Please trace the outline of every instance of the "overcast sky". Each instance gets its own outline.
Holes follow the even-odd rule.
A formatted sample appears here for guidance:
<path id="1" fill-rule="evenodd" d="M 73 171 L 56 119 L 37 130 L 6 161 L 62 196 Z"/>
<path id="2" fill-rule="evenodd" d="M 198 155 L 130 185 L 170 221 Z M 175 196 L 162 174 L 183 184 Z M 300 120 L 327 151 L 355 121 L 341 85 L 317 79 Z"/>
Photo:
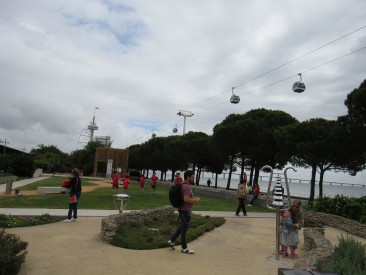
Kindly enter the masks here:
<path id="1" fill-rule="evenodd" d="M 193 0 L 189 1 L 156 0 L 152 1 L 74 0 L 14 0 L 0 2 L 0 139 L 10 142 L 6 145 L 16 149 L 24 148 L 28 152 L 40 144 L 55 145 L 64 152 L 74 151 L 83 139 L 84 130 L 94 117 L 99 128 L 95 136 L 111 136 L 115 149 L 146 142 L 154 132 L 158 136 L 172 135 L 172 129 L 177 126 L 179 135 L 183 134 L 183 117 L 176 115 L 181 109 L 195 114 L 186 120 L 186 131 L 201 131 L 211 135 L 213 127 L 231 113 L 243 113 L 256 108 L 283 110 L 301 121 L 318 117 L 334 119 L 347 112 L 344 102 L 346 96 L 366 78 L 366 0 L 293 1 Z M 306 91 L 300 94 L 292 92 L 292 84 L 299 79 L 298 73 L 302 73 L 302 78 L 307 87 Z M 231 88 L 242 99 L 235 105 L 230 103 Z"/>

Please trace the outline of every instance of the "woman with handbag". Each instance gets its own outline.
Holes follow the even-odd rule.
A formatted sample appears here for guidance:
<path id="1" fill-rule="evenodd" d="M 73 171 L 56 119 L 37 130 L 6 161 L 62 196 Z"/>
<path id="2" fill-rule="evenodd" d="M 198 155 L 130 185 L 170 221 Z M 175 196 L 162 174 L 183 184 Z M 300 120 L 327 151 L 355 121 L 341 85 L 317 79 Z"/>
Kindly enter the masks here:
<path id="1" fill-rule="evenodd" d="M 81 189 L 81 184 L 80 173 L 78 169 L 74 168 L 72 171 L 72 177 L 69 186 L 68 185 L 69 191 L 69 207 L 68 216 L 66 220 L 64 220 L 64 222 L 68 222 L 77 221 L 77 208 L 79 199 L 81 195 L 82 187 Z"/>

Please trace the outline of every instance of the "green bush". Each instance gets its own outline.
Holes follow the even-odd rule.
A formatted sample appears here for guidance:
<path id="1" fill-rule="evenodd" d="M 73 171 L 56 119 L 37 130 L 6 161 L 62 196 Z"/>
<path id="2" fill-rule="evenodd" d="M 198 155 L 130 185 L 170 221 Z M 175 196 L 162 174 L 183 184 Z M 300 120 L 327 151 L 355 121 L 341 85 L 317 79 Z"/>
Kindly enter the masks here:
<path id="1" fill-rule="evenodd" d="M 338 272 L 344 275 L 362 275 L 366 274 L 366 246 L 357 241 L 353 237 L 348 237 L 345 240 L 342 235 L 337 246 L 336 247 L 328 262 L 319 262 L 315 265 L 318 271 L 329 272 Z"/>
<path id="2" fill-rule="evenodd" d="M 340 216 L 355 220 L 360 222 L 366 224 L 366 196 L 359 198 L 347 197 L 342 195 L 338 195 L 333 198 L 328 197 L 324 197 L 314 200 L 313 204 L 306 207 L 308 210 L 326 213 Z"/>
<path id="3" fill-rule="evenodd" d="M 10 215 L 0 214 L 0 228 L 8 228 L 23 227 L 39 225 L 51 223 L 59 221 L 63 219 L 60 217 L 53 217 L 48 214 L 43 214 L 40 216 L 29 217 L 21 216 L 14 216 Z"/>
<path id="4" fill-rule="evenodd" d="M 29 252 L 26 250 L 28 243 L 20 240 L 18 236 L 11 234 L 5 233 L 5 228 L 0 231 L 0 275 L 9 275 L 18 274 L 21 268 L 21 264 L 25 261 L 26 254 Z"/>
<path id="5" fill-rule="evenodd" d="M 17 155 L 13 157 L 12 156 L 12 161 L 11 168 L 13 169 L 13 173 L 18 176 L 21 177 L 32 177 L 36 167 L 34 162 L 33 157 L 32 157 L 28 155 Z"/>
<path id="6" fill-rule="evenodd" d="M 115 235 L 111 243 L 116 246 L 125 248 L 138 250 L 149 249 L 155 249 L 165 247 L 167 247 L 167 241 L 177 228 L 178 226 L 178 214 L 173 214 L 161 220 L 145 222 L 146 223 L 121 223 L 118 227 Z M 193 215 L 187 237 L 187 241 L 190 242 L 207 232 L 212 230 L 216 227 L 220 226 L 225 223 L 225 218 L 209 217 L 210 216 L 204 217 L 197 215 Z M 176 244 L 180 244 L 180 238 L 177 239 Z"/>

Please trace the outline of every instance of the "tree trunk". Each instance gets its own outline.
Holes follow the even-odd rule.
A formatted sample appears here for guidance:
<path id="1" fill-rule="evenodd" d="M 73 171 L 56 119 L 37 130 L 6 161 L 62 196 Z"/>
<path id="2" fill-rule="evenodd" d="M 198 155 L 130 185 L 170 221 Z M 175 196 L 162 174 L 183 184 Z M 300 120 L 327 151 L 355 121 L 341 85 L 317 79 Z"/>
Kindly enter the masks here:
<path id="1" fill-rule="evenodd" d="M 243 179 L 244 173 L 245 172 L 244 169 L 245 165 L 244 164 L 244 158 L 245 160 L 244 154 L 242 157 L 241 170 L 240 180 Z"/>
<path id="2" fill-rule="evenodd" d="M 232 172 L 234 161 L 234 156 L 231 156 L 230 163 L 229 174 L 228 178 L 227 185 L 226 189 L 228 190 L 230 189 L 230 185 Z"/>
<path id="3" fill-rule="evenodd" d="M 201 175 L 201 168 L 199 168 L 197 169 L 196 178 L 196 185 L 199 186 L 200 179 Z"/>
<path id="4" fill-rule="evenodd" d="M 215 173 L 215 188 L 217 189 L 218 173 Z"/>
<path id="5" fill-rule="evenodd" d="M 256 182 L 259 184 L 258 178 L 259 180 L 260 167 L 256 165 L 255 168 L 254 174 L 254 178 L 253 183 Z"/>
<path id="6" fill-rule="evenodd" d="M 255 166 L 253 162 L 251 162 L 250 178 L 249 181 L 251 186 L 253 186 L 253 178 L 255 170 Z"/>
<path id="7" fill-rule="evenodd" d="M 317 167 L 314 163 L 312 166 L 311 176 L 310 187 L 310 193 L 309 202 L 311 205 L 314 200 L 315 194 L 315 188 L 316 172 L 316 167 Z"/>
<path id="8" fill-rule="evenodd" d="M 323 169 L 320 169 L 319 185 L 319 197 L 323 197 L 323 181 L 324 177 L 325 169 L 321 168 Z"/>
<path id="9" fill-rule="evenodd" d="M 171 182 L 174 182 L 175 178 L 174 175 L 175 177 L 176 170 L 174 169 L 173 168 L 171 178 Z"/>

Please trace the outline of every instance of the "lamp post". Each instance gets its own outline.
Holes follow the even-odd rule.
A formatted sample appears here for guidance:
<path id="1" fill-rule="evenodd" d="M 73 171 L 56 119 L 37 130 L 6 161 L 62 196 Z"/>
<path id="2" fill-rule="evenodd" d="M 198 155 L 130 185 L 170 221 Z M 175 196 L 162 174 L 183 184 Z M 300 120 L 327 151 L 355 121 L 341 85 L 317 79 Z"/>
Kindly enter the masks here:
<path id="1" fill-rule="evenodd" d="M 26 150 L 26 148 L 24 147 L 19 149 L 23 152 L 23 156 Z"/>
<path id="2" fill-rule="evenodd" d="M 0 140 L 0 143 L 3 143 L 4 144 L 4 148 L 3 153 L 5 156 L 6 145 L 10 143 L 9 140 L 8 142 L 6 138 L 3 142 L 3 140 Z"/>
<path id="3" fill-rule="evenodd" d="M 177 115 L 185 117 L 184 118 L 183 133 L 184 136 L 185 134 L 186 119 L 187 117 L 191 117 L 195 114 L 189 111 L 180 110 L 177 114 Z"/>

